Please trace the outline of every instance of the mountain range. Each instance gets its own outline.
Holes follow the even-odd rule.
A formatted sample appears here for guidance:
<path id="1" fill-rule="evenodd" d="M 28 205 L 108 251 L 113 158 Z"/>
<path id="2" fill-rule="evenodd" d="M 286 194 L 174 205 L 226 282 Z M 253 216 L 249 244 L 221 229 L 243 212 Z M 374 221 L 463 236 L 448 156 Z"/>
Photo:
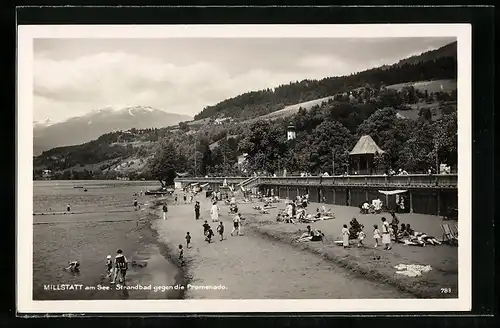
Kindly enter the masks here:
<path id="1" fill-rule="evenodd" d="M 147 106 L 131 106 L 122 108 L 114 108 L 108 107 L 92 111 L 82 116 L 74 117 L 62 122 L 51 124 L 50 119 L 43 122 L 34 122 L 33 127 L 34 136 L 33 145 L 34 156 L 36 156 L 45 151 L 56 147 L 81 144 L 93 140 L 106 133 L 119 130 L 127 130 L 133 128 L 141 129 L 150 128 L 158 128 L 175 125 L 181 122 L 193 120 L 191 116 L 169 113 Z"/>

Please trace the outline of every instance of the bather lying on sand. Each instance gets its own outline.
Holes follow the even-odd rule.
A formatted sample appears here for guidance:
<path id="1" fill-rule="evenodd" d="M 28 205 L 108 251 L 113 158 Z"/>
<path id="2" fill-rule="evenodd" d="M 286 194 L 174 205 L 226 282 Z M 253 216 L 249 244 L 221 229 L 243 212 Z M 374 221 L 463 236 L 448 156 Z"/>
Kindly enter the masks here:
<path id="1" fill-rule="evenodd" d="M 318 241 L 322 241 L 325 234 L 320 231 L 322 230 L 310 229 L 310 226 L 308 226 L 308 231 L 304 233 L 295 240 L 297 242 L 301 242 Z"/>
<path id="2" fill-rule="evenodd" d="M 428 235 L 424 233 L 415 231 L 411 231 L 412 233 L 413 234 L 408 234 L 407 232 L 399 235 L 399 242 L 406 244 L 404 245 L 416 246 L 420 246 L 422 247 L 430 244 L 431 245 L 441 245 L 442 243 L 441 241 L 437 240 L 437 238 Z"/>

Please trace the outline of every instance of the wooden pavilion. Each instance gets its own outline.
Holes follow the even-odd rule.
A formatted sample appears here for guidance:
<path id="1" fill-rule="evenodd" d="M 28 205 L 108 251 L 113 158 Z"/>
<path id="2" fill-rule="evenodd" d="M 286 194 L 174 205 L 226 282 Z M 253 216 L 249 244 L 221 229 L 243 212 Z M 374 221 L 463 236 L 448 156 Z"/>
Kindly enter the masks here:
<path id="1" fill-rule="evenodd" d="M 351 160 L 355 163 L 354 168 L 357 174 L 364 175 L 369 175 L 374 174 L 374 161 L 375 155 L 385 153 L 375 142 L 369 135 L 363 135 L 358 141 L 352 150 L 349 154 Z"/>

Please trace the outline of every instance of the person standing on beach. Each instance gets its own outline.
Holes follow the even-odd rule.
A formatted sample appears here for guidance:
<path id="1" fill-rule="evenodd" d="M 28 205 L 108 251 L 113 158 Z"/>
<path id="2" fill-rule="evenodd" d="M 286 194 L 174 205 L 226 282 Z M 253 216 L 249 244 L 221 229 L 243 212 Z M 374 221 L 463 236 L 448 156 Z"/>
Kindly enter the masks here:
<path id="1" fill-rule="evenodd" d="M 241 214 L 239 213 L 238 213 L 234 216 L 233 221 L 233 229 L 231 233 L 231 236 L 233 236 L 233 233 L 236 232 L 237 232 L 238 237 L 240 234 L 240 229 L 241 217 L 240 219 Z"/>
<path id="2" fill-rule="evenodd" d="M 191 193 L 189 201 L 190 205 L 191 204 L 193 200 L 193 196 Z"/>
<path id="3" fill-rule="evenodd" d="M 387 222 L 385 217 L 383 217 L 381 218 L 382 224 L 382 244 L 386 245 L 385 246 L 384 250 L 390 250 L 391 248 L 390 243 L 391 245 L 390 231 L 390 227 L 388 222 Z"/>
<path id="4" fill-rule="evenodd" d="M 70 212 L 71 210 L 70 204 L 67 204 L 67 212 Z"/>
<path id="5" fill-rule="evenodd" d="M 220 221 L 219 225 L 217 227 L 217 232 L 219 233 L 220 237 L 220 241 L 223 241 L 224 226 L 222 221 Z"/>
<path id="6" fill-rule="evenodd" d="M 184 194 L 183 197 L 184 204 L 186 204 L 187 200 L 186 194 Z"/>
<path id="7" fill-rule="evenodd" d="M 178 197 L 176 194 L 175 197 L 174 201 L 177 206 L 178 201 Z"/>
<path id="8" fill-rule="evenodd" d="M 346 248 L 349 246 L 349 234 L 350 234 L 346 224 L 344 224 L 342 229 L 343 247 Z"/>
<path id="9" fill-rule="evenodd" d="M 199 220 L 200 216 L 200 205 L 199 201 L 196 201 L 194 208 L 195 212 L 195 220 Z"/>
<path id="10" fill-rule="evenodd" d="M 135 210 L 137 211 L 138 207 L 138 203 L 137 199 L 134 199 L 134 204 L 133 202 Z"/>
<path id="11" fill-rule="evenodd" d="M 163 219 L 166 220 L 167 212 L 168 212 L 168 208 L 166 203 L 164 203 L 162 211 L 163 211 Z"/>
<path id="12" fill-rule="evenodd" d="M 381 238 L 379 229 L 377 224 L 374 224 L 373 227 L 374 228 L 373 233 L 373 237 L 375 240 L 375 246 L 373 247 L 378 247 L 380 244 L 380 238 Z"/>
<path id="13" fill-rule="evenodd" d="M 398 237 L 398 230 L 399 220 L 395 214 L 394 211 L 391 211 L 390 213 L 392 217 L 391 224 L 392 229 L 394 234 L 395 240 L 396 244 L 397 243 L 399 238 Z"/>
<path id="14" fill-rule="evenodd" d="M 190 248 L 191 238 L 190 232 L 187 232 L 185 237 L 186 241 L 186 247 L 189 249 Z"/>
<path id="15" fill-rule="evenodd" d="M 219 220 L 219 212 L 220 210 L 218 206 L 217 207 L 217 202 L 214 202 L 211 209 L 210 214 L 211 214 L 212 222 L 218 222 Z"/>

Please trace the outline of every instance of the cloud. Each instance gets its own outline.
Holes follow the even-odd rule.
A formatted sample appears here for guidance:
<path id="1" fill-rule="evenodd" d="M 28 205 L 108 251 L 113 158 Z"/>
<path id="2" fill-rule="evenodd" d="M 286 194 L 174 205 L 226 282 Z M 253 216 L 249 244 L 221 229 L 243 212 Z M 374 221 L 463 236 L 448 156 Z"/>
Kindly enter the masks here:
<path id="1" fill-rule="evenodd" d="M 149 105 L 165 111 L 193 115 L 200 111 L 206 106 L 248 91 L 270 87 L 285 83 L 296 78 L 295 73 L 274 73 L 268 70 L 260 69 L 249 70 L 233 76 L 223 67 L 213 63 L 200 61 L 189 65 L 177 65 L 155 58 L 120 52 L 110 52 L 78 57 L 74 59 L 56 60 L 43 56 L 35 56 L 34 73 L 35 119 L 40 120 L 48 116 L 57 121 L 82 113 L 106 106 L 127 105 Z"/>
<path id="2" fill-rule="evenodd" d="M 55 122 L 82 115 L 91 111 L 108 106 L 115 107 L 133 105 L 151 106 L 168 112 L 191 115 L 198 113 L 205 107 L 246 92 L 274 87 L 294 81 L 344 75 L 382 65 L 394 63 L 408 55 L 415 54 L 440 46 L 437 41 L 401 40 L 290 40 L 268 40 L 264 39 L 246 40 L 225 40 L 219 39 L 183 40 L 103 40 L 41 39 L 35 43 L 34 72 L 34 120 L 42 121 L 48 118 Z"/>

